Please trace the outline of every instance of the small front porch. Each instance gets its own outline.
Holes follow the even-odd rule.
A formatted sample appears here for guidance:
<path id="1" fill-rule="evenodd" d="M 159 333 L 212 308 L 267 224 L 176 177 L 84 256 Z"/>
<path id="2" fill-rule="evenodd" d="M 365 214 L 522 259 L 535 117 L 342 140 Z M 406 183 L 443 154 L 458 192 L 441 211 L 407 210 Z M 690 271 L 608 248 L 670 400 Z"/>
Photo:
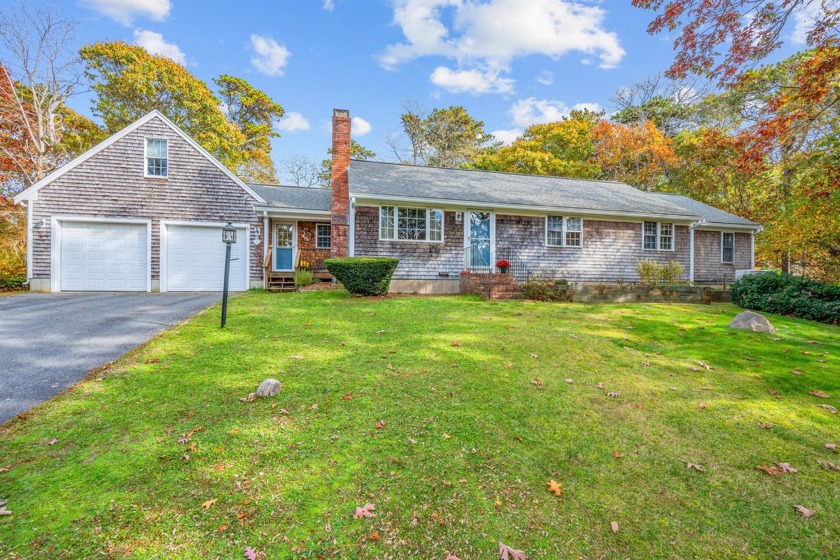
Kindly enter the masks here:
<path id="1" fill-rule="evenodd" d="M 264 262 L 265 286 L 266 290 L 284 292 L 295 291 L 295 271 L 299 269 L 311 270 L 314 279 L 321 281 L 332 281 L 332 276 L 326 269 L 324 262 L 331 255 L 331 227 L 328 219 L 301 219 L 297 217 L 275 216 L 266 216 L 265 221 L 265 240 L 266 246 Z"/>

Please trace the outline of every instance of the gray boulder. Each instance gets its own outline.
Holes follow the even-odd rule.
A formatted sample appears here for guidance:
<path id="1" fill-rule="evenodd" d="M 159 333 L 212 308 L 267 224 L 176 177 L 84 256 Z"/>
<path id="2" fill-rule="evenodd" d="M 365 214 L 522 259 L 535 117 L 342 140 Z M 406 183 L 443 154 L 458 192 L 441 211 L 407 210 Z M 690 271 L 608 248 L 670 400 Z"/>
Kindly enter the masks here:
<path id="1" fill-rule="evenodd" d="M 744 311 L 736 316 L 730 323 L 729 327 L 734 329 L 747 330 L 754 332 L 761 332 L 770 333 L 775 332 L 775 328 L 771 324 L 763 315 L 750 311 Z"/>
<path id="2" fill-rule="evenodd" d="M 278 380 L 274 379 L 265 379 L 259 386 L 257 390 L 257 397 L 272 397 L 280 393 L 282 386 Z"/>

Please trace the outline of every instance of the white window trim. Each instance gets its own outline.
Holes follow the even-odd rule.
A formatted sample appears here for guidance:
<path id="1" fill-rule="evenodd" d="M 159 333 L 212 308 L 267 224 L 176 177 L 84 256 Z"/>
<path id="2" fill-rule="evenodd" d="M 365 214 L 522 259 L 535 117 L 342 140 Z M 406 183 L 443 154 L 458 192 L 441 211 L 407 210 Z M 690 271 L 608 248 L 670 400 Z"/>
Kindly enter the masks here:
<path id="1" fill-rule="evenodd" d="M 735 253 L 736 237 L 734 231 L 721 231 L 721 238 L 720 247 L 721 257 L 721 264 L 734 264 L 735 260 Z M 725 234 L 732 234 L 732 261 L 724 261 L 724 242 L 723 242 Z"/>
<path id="2" fill-rule="evenodd" d="M 143 161 L 144 169 L 144 177 L 154 179 L 168 179 L 170 168 L 169 163 L 170 159 L 169 154 L 169 139 L 162 137 L 144 137 L 144 157 Z M 166 175 L 150 175 L 148 172 L 148 141 L 166 141 L 166 153 L 167 171 Z"/>
<path id="3" fill-rule="evenodd" d="M 663 222 L 651 220 L 644 220 L 641 224 L 641 247 L 643 251 L 657 251 L 674 252 L 676 244 L 676 225 L 672 222 Z M 657 224 L 656 235 L 656 249 L 646 248 L 645 245 L 645 222 L 654 222 Z M 661 248 L 661 223 L 666 223 L 671 225 L 671 249 L 665 249 Z"/>
<path id="4" fill-rule="evenodd" d="M 331 249 L 332 245 L 331 224 L 325 223 L 315 223 L 315 250 L 324 250 Z M 318 244 L 319 233 L 318 232 L 319 228 L 323 227 L 330 228 L 330 232 L 329 239 L 330 242 L 328 246 L 324 247 L 320 247 Z"/>
<path id="5" fill-rule="evenodd" d="M 414 243 L 426 243 L 443 244 L 445 239 L 445 211 L 441 208 L 420 206 L 394 205 L 389 205 L 385 204 L 378 207 L 378 217 L 377 224 L 379 240 L 385 242 Z M 426 211 L 426 239 L 422 240 L 402 239 L 398 239 L 398 217 L 399 209 L 417 209 Z M 382 238 L 381 216 L 383 207 L 394 208 L 393 220 L 394 218 L 394 238 Z M 430 217 L 430 212 L 436 210 L 441 212 L 441 240 L 429 240 L 431 222 Z"/>
<path id="6" fill-rule="evenodd" d="M 577 249 L 582 249 L 584 244 L 584 219 L 579 216 L 568 216 L 556 214 L 549 214 L 545 216 L 544 225 L 544 242 L 546 247 L 553 247 L 557 248 L 561 247 L 565 247 Z M 580 237 L 581 241 L 580 245 L 569 245 L 566 243 L 567 225 L 567 221 L 569 218 L 580 219 L 581 223 Z M 562 218 L 561 245 L 549 243 L 549 234 L 548 221 L 549 217 Z"/>

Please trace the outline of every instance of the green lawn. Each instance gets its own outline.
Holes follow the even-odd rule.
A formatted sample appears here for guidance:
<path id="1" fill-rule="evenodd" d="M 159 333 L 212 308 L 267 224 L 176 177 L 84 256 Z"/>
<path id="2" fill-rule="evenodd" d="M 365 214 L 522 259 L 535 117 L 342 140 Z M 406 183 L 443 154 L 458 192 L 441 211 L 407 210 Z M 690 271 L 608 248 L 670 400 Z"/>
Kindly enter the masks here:
<path id="1" fill-rule="evenodd" d="M 840 461 L 825 445 L 840 442 L 840 417 L 817 405 L 825 403 L 840 408 L 840 328 L 773 316 L 776 335 L 729 331 L 725 326 L 738 310 L 734 306 L 544 304 L 529 302 L 487 302 L 468 297 L 355 299 L 336 291 L 284 294 L 249 293 L 231 301 L 227 330 L 218 330 L 218 306 L 174 329 L 66 393 L 0 429 L 0 479 L 0 499 L 13 514 L 0 517 L 0 558 L 241 558 L 249 545 L 269 558 L 361 558 L 492 559 L 502 542 L 535 558 L 826 558 L 840 555 L 840 472 L 823 469 L 817 460 Z M 285 388 L 277 398 L 240 403 L 266 377 L 277 377 Z M 799 473 L 772 476 L 755 468 L 776 461 L 790 463 Z M 355 507 L 375 503 L 374 518 L 353 519 Z M 563 484 L 560 498 L 546 491 L 550 478 Z M 817 511 L 807 519 L 793 508 L 796 504 Z M 826 400 L 809 394 L 814 389 L 830 394 Z M 686 468 L 688 462 L 702 465 L 703 472 Z"/>

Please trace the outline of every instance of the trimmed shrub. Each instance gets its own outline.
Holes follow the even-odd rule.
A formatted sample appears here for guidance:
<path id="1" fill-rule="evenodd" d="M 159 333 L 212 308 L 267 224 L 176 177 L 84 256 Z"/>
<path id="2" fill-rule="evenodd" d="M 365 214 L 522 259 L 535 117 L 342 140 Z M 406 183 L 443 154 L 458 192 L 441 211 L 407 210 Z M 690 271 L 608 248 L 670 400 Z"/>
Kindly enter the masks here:
<path id="1" fill-rule="evenodd" d="M 380 257 L 345 257 L 325 259 L 326 268 L 351 294 L 359 296 L 376 296 L 387 295 L 392 275 L 400 260 L 394 258 Z"/>
<path id="2" fill-rule="evenodd" d="M 538 301 L 564 301 L 568 300 L 567 294 L 568 282 L 564 280 L 534 279 L 528 281 L 523 287 L 523 295 L 526 299 Z"/>
<path id="3" fill-rule="evenodd" d="M 679 262 L 675 261 L 671 261 L 667 263 L 659 263 L 649 260 L 639 260 L 636 265 L 636 271 L 642 284 L 649 285 L 653 285 L 661 283 L 678 283 L 680 279 L 683 269 Z"/>
<path id="4" fill-rule="evenodd" d="M 20 276 L 16 275 L 12 275 L 8 276 L 4 276 L 0 277 L 0 291 L 11 291 L 21 289 L 27 278 L 23 275 Z"/>
<path id="5" fill-rule="evenodd" d="M 732 283 L 730 290 L 732 301 L 743 308 L 791 316 L 828 323 L 840 324 L 840 286 L 824 284 L 818 281 L 788 274 L 763 273 L 746 275 Z"/>

